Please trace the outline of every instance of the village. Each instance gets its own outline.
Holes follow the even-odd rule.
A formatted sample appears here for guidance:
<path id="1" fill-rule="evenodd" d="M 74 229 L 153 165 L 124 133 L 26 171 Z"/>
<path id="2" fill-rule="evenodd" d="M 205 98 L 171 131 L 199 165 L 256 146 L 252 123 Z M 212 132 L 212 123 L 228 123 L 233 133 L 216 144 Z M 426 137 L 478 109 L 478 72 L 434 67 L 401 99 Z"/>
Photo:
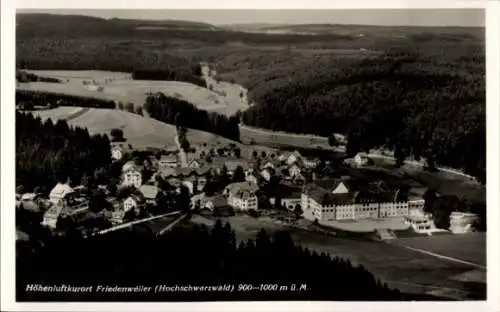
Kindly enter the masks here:
<path id="1" fill-rule="evenodd" d="M 476 215 L 454 211 L 450 217 L 450 229 L 437 229 L 431 216 L 424 212 L 425 201 L 421 190 L 415 190 L 396 179 L 370 178 L 358 174 L 362 170 L 373 166 L 371 159 L 361 152 L 352 158 L 331 161 L 302 155 L 299 151 L 279 151 L 275 153 L 257 152 L 242 156 L 239 148 L 233 145 L 216 148 L 205 146 L 190 149 L 186 152 L 181 148 L 135 150 L 124 142 L 111 142 L 112 165 L 119 170 L 118 183 L 96 185 L 94 190 L 90 190 L 88 185 L 71 186 L 61 182 L 54 186 L 47 197 L 34 193 L 16 194 L 16 208 L 31 211 L 43 212 L 43 226 L 60 235 L 65 235 L 70 230 L 77 230 L 85 236 L 123 228 L 133 224 L 146 223 L 163 216 L 196 214 L 212 217 L 221 217 L 244 213 L 256 218 L 262 215 L 272 216 L 276 221 L 293 225 L 299 219 L 320 227 L 351 232 L 377 232 L 380 239 L 395 238 L 394 231 L 408 230 L 418 234 L 430 235 L 443 232 L 462 233 L 471 231 Z M 168 217 L 167 222 L 159 224 L 160 231 L 172 225 L 172 219 Z"/>

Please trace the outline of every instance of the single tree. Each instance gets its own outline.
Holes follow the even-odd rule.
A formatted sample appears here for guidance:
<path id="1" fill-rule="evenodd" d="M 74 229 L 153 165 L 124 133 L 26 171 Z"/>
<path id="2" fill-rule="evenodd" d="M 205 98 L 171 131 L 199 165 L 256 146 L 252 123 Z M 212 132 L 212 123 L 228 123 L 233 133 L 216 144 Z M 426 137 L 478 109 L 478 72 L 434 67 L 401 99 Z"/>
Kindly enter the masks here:
<path id="1" fill-rule="evenodd" d="M 129 102 L 125 104 L 125 108 L 128 112 L 133 113 L 134 113 L 134 104 L 130 102 Z"/>
<path id="2" fill-rule="evenodd" d="M 296 204 L 294 208 L 294 211 L 293 211 L 296 217 L 296 219 L 298 219 L 302 216 L 303 212 L 303 211 L 300 204 Z"/>
<path id="3" fill-rule="evenodd" d="M 117 128 L 113 128 L 110 133 L 112 138 L 111 142 L 123 142 L 124 140 L 124 135 L 123 130 Z"/>
<path id="4" fill-rule="evenodd" d="M 423 210 L 427 213 L 431 213 L 432 214 L 434 210 L 434 204 L 438 197 L 437 196 L 436 192 L 432 189 L 427 189 L 423 196 L 424 201 L 425 201 Z"/>
<path id="5" fill-rule="evenodd" d="M 337 146 L 339 144 L 334 134 L 332 134 L 328 136 L 328 142 L 329 146 Z"/>
<path id="6" fill-rule="evenodd" d="M 237 166 L 233 174 L 232 181 L 233 182 L 244 182 L 245 180 L 245 174 L 244 170 L 241 166 Z"/>

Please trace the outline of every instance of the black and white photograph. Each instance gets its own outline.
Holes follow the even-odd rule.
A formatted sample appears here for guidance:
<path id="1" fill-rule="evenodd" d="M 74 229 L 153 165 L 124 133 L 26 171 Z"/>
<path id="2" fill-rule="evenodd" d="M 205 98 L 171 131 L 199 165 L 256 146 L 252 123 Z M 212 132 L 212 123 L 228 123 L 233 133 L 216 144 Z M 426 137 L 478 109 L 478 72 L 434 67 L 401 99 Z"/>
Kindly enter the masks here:
<path id="1" fill-rule="evenodd" d="M 11 134 L 15 150 L 6 150 L 2 142 L 2 155 L 11 154 L 14 176 L 2 177 L 2 185 L 11 184 L 9 207 L 2 199 L 2 218 L 12 218 L 12 292 L 16 303 L 127 302 L 385 302 L 485 302 L 493 295 L 488 289 L 487 242 L 487 211 L 491 210 L 486 188 L 491 186 L 487 169 L 486 8 L 479 6 L 469 8 L 325 9 L 260 9 L 16 8 L 14 55 L 1 55 L 14 63 L 8 69 L 12 99 L 1 104 L 11 108 Z"/>

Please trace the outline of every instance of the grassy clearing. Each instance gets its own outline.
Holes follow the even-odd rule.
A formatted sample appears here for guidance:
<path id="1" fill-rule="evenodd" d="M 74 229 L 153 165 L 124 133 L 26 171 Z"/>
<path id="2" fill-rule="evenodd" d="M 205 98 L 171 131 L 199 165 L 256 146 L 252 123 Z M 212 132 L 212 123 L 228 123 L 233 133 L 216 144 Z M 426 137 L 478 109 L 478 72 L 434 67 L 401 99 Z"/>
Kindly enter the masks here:
<path id="1" fill-rule="evenodd" d="M 442 235 L 427 237 L 421 237 L 401 238 L 396 240 L 395 243 L 414 248 L 421 249 L 446 256 L 475 263 L 482 265 L 486 265 L 486 233 L 475 232 L 477 233 L 471 233 L 459 235 Z"/>
<path id="2" fill-rule="evenodd" d="M 190 83 L 175 81 L 152 81 L 132 80 L 130 74 L 104 71 L 92 71 L 30 70 L 27 72 L 43 76 L 61 79 L 64 83 L 47 83 L 41 82 L 19 83 L 17 88 L 21 90 L 34 90 L 59 93 L 125 102 L 131 102 L 138 106 L 143 106 L 148 92 L 161 92 L 168 96 L 176 97 L 187 101 L 202 109 L 217 112 L 228 116 L 233 115 L 236 111 L 245 109 L 247 106 L 240 97 L 240 87 L 224 82 L 217 83 L 213 81 L 214 91 Z M 103 87 L 103 91 L 93 91 L 83 84 L 83 81 L 90 81 L 95 80 L 98 85 Z"/>
<path id="3" fill-rule="evenodd" d="M 69 125 L 87 128 L 91 134 L 100 134 L 105 133 L 109 135 L 111 130 L 115 128 L 122 129 L 127 140 L 134 148 L 151 147 L 168 147 L 175 146 L 174 138 L 176 133 L 175 127 L 158 121 L 123 111 L 108 109 L 96 109 L 92 108 L 85 113 L 68 121 Z M 57 119 L 63 119 L 75 113 L 75 108 L 71 107 L 59 107 L 58 109 L 38 111 L 34 113 L 44 119 L 52 118 L 54 122 Z"/>
<path id="4" fill-rule="evenodd" d="M 296 243 L 308 248 L 309 250 L 319 252 L 326 252 L 333 256 L 337 256 L 349 259 L 353 264 L 362 265 L 372 272 L 379 278 L 390 286 L 398 288 L 402 291 L 416 293 L 429 293 L 437 291 L 441 295 L 454 291 L 453 297 L 464 299 L 473 296 L 485 296 L 481 293 L 477 294 L 477 287 L 471 291 L 471 282 L 459 277 L 476 270 L 468 265 L 447 261 L 402 248 L 394 244 L 361 240 L 357 240 L 335 237 L 298 229 L 293 229 L 285 225 L 281 225 L 258 218 L 254 218 L 244 215 L 225 218 L 219 218 L 224 222 L 229 222 L 235 231 L 238 241 L 244 241 L 254 237 L 262 227 L 271 234 L 277 231 L 284 230 L 288 231 Z M 189 221 L 210 226 L 215 222 L 211 217 L 206 218 L 198 216 Z M 481 284 L 479 288 L 483 287 L 487 280 L 481 280 L 475 283 Z M 429 237 L 422 237 L 423 242 Z M 436 238 L 446 237 L 450 236 L 441 236 Z"/>
<path id="5" fill-rule="evenodd" d="M 245 125 L 240 125 L 240 137 L 241 141 L 247 144 L 257 144 L 269 146 L 286 148 L 290 147 L 308 149 L 320 149 L 335 150 L 328 145 L 328 140 L 326 137 L 322 137 L 311 135 L 304 135 L 282 132 L 278 132 L 270 130 L 253 128 Z"/>
<path id="6" fill-rule="evenodd" d="M 124 111 L 117 110 L 74 107 L 60 107 L 53 109 L 41 110 L 33 112 L 35 116 L 39 116 L 44 120 L 49 118 L 55 121 L 59 119 L 66 119 L 70 125 L 86 128 L 93 134 L 100 134 L 104 133 L 109 135 L 111 130 L 115 128 L 122 129 L 127 140 L 134 148 L 144 148 L 149 147 L 164 148 L 176 147 L 174 138 L 176 134 L 175 126 L 146 117 Z M 199 149 L 206 144 L 204 148 L 208 150 L 212 148 L 226 147 L 233 143 L 240 148 L 242 157 L 250 157 L 253 151 L 270 153 L 274 150 L 265 147 L 255 146 L 247 146 L 211 133 L 190 129 L 187 133 L 187 138 L 192 146 Z"/>

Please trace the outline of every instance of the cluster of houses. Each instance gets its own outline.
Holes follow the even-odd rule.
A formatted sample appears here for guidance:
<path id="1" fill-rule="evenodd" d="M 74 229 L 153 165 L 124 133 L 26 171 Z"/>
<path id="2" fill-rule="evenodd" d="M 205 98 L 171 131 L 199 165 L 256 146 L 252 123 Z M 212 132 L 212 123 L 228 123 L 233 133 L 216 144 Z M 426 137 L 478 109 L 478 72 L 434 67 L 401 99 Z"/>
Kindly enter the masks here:
<path id="1" fill-rule="evenodd" d="M 173 152 L 150 156 L 153 174 L 144 177 L 144 166 L 136 161 L 127 161 L 122 167 L 120 187 L 133 190 L 120 199 L 110 195 L 105 186 L 100 186 L 106 194 L 106 201 L 112 206 L 112 211 L 107 211 L 106 218 L 113 224 L 122 224 L 128 215 L 138 216 L 151 205 L 156 205 L 160 191 L 158 177 L 180 190 L 182 184 L 189 190 L 192 205 L 213 211 L 223 207 L 230 207 L 237 211 L 259 210 L 259 197 L 274 178 L 278 176 L 277 193 L 265 194 L 270 205 L 279 206 L 291 211 L 300 207 L 304 217 L 313 221 L 374 219 L 400 217 L 418 232 L 435 231 L 432 219 L 423 213 L 424 199 L 410 197 L 408 190 L 394 185 L 389 186 L 383 181 L 376 181 L 350 177 L 344 177 L 336 179 L 314 179 L 306 181 L 305 175 L 318 165 L 318 160 L 302 156 L 298 151 L 281 153 L 272 157 L 256 157 L 250 160 L 232 156 L 213 156 L 209 161 L 200 155 L 188 154 L 187 166 L 181 167 L 177 153 Z M 73 188 L 67 183 L 58 183 L 50 193 L 48 201 L 49 207 L 44 213 L 43 225 L 56 229 L 58 221 L 63 216 L 84 212 L 88 207 L 88 199 L 81 195 L 81 187 Z M 226 174 L 230 179 L 239 170 L 244 177 L 241 181 L 224 185 L 222 192 L 209 196 L 205 196 L 204 190 L 208 180 L 215 175 Z M 455 232 L 465 232 L 463 224 L 471 224 L 467 220 L 473 217 L 453 214 L 451 222 Z M 112 144 L 112 160 L 121 161 L 128 152 L 124 145 Z M 358 166 L 366 163 L 362 155 L 358 155 L 351 161 Z"/>

